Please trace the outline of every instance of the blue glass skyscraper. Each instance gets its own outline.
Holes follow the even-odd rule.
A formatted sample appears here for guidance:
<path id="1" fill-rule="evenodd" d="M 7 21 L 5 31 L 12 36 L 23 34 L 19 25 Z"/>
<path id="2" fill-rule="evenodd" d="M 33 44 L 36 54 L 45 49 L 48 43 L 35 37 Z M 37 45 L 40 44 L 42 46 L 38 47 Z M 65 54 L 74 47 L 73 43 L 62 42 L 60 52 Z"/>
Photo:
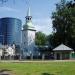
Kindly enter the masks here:
<path id="1" fill-rule="evenodd" d="M 8 44 L 9 45 L 15 43 L 16 45 L 20 45 L 21 43 L 21 32 L 22 24 L 21 20 L 20 20 L 16 18 L 4 17 L 6 18 L 0 18 L 0 43 L 3 44 L 7 45 Z"/>

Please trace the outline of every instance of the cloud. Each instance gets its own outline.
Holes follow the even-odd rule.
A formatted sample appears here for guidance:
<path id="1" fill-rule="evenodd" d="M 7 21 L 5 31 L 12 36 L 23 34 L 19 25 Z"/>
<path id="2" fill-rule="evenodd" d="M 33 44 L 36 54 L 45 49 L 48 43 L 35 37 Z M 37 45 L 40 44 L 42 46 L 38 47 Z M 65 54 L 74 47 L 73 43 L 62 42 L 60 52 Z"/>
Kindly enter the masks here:
<path id="1" fill-rule="evenodd" d="M 48 35 L 52 33 L 52 27 L 49 26 L 51 25 L 47 25 L 39 26 L 41 25 L 36 25 L 35 27 L 37 31 L 40 31 Z"/>
<path id="2" fill-rule="evenodd" d="M 34 19 L 33 21 L 35 25 L 36 30 L 39 31 L 43 32 L 43 33 L 47 34 L 47 35 L 52 33 L 52 20 L 49 18 L 43 18 L 41 19 Z"/>
<path id="3" fill-rule="evenodd" d="M 19 18 L 20 16 L 20 11 L 17 9 L 5 6 L 1 7 L 0 8 L 0 18 L 5 17 L 12 17 Z"/>
<path id="4" fill-rule="evenodd" d="M 5 6 L 1 7 L 0 8 L 0 12 L 8 11 L 15 12 L 19 12 L 19 11 L 13 8 Z"/>

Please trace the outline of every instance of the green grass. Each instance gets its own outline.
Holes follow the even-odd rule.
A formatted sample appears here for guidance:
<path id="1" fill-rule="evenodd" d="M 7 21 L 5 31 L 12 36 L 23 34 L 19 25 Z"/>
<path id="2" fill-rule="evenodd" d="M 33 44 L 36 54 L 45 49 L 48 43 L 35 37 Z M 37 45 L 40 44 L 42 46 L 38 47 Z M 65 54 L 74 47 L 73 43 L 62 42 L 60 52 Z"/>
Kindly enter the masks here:
<path id="1" fill-rule="evenodd" d="M 0 70 L 7 69 L 5 70 L 10 70 L 11 74 L 12 75 L 75 75 L 75 62 L 32 62 L 28 63 L 0 63 Z"/>

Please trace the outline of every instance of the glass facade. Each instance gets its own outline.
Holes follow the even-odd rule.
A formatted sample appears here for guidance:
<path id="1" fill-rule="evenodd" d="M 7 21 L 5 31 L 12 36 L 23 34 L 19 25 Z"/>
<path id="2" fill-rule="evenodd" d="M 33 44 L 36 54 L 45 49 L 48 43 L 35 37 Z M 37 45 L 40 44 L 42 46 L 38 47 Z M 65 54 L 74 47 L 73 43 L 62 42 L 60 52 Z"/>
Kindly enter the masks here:
<path id="1" fill-rule="evenodd" d="M 0 21 L 0 43 L 3 44 L 7 44 L 5 45 L 9 44 L 8 45 L 15 43 L 16 45 L 20 45 L 21 43 L 21 30 L 22 24 L 21 20 L 20 20 L 16 18 L 10 18 L 6 17 L 8 18 L 1 18 Z"/>

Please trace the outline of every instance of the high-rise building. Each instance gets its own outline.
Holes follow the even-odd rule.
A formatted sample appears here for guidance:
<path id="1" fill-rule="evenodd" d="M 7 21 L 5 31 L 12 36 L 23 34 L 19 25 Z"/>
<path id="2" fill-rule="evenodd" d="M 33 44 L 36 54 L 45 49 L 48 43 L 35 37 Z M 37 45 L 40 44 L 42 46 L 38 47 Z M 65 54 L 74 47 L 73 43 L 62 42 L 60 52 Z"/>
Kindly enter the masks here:
<path id="1" fill-rule="evenodd" d="M 0 18 L 0 43 L 3 44 L 7 45 L 8 44 L 9 45 L 15 43 L 16 45 L 20 45 L 21 43 L 21 28 L 22 24 L 21 20 L 20 20 L 16 18 L 7 17 L 3 18 Z"/>

